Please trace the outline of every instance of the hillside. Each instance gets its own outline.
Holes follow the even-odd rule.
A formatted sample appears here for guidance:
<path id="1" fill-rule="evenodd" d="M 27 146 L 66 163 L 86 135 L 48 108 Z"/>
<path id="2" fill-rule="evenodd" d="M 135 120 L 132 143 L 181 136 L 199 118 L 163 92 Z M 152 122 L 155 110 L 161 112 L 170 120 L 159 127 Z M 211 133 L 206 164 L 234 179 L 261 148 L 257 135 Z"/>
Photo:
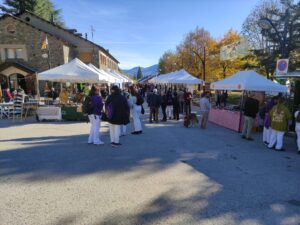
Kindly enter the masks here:
<path id="1" fill-rule="evenodd" d="M 149 67 L 144 67 L 146 68 L 141 67 L 142 72 L 143 76 L 144 77 L 152 75 L 157 75 L 158 73 L 158 64 L 154 64 L 156 65 L 153 65 Z M 122 70 L 124 73 L 134 77 L 136 77 L 138 70 L 139 67 L 134 67 L 134 68 L 126 70 Z"/>

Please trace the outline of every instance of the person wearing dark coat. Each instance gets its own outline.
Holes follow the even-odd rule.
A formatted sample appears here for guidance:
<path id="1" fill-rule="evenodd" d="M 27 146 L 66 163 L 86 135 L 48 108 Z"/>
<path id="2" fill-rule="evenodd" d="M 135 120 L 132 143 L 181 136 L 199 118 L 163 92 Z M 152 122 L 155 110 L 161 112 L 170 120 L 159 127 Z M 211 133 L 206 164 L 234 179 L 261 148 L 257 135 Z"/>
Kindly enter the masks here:
<path id="1" fill-rule="evenodd" d="M 127 100 L 125 96 L 121 95 L 121 92 L 118 86 L 113 86 L 111 91 L 112 93 L 108 97 L 105 103 L 105 109 L 109 124 L 110 134 L 111 143 L 112 147 L 117 147 L 121 145 L 119 141 L 121 125 L 125 125 L 129 123 L 130 109 Z"/>
<path id="2" fill-rule="evenodd" d="M 150 110 L 149 121 L 149 123 L 152 123 L 152 118 L 154 118 L 155 122 L 158 123 L 158 114 L 159 108 L 161 104 L 161 98 L 159 94 L 158 96 L 158 92 L 157 89 L 154 89 L 152 94 L 150 95 L 149 96 L 148 102 Z"/>
<path id="3" fill-rule="evenodd" d="M 251 137 L 251 131 L 257 114 L 259 110 L 259 101 L 254 98 L 254 94 L 251 94 L 249 98 L 248 96 L 247 98 L 244 105 L 244 117 L 245 119 L 242 132 L 242 138 L 245 139 L 250 140 L 250 141 L 254 139 L 252 138 Z"/>
<path id="4" fill-rule="evenodd" d="M 164 122 L 167 121 L 166 106 L 167 108 L 167 98 L 165 93 L 163 92 L 161 92 L 161 106 L 163 115 L 163 119 L 160 121 Z"/>
<path id="5" fill-rule="evenodd" d="M 180 105 L 179 100 L 177 94 L 177 92 L 174 92 L 173 97 L 173 119 L 175 120 L 179 120 L 179 115 Z"/>

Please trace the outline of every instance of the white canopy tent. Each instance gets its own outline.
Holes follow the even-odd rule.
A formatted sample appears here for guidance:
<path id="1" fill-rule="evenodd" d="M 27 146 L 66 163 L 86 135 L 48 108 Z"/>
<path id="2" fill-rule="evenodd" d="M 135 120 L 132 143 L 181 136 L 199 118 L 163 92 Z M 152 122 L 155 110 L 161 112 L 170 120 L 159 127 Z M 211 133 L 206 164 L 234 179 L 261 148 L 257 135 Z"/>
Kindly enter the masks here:
<path id="1" fill-rule="evenodd" d="M 148 81 L 151 83 L 160 84 L 182 84 L 191 85 L 202 84 L 203 82 L 202 80 L 195 77 L 190 74 L 183 69 L 180 70 L 166 74 L 155 77 Z"/>
<path id="2" fill-rule="evenodd" d="M 89 66 L 89 67 L 99 74 L 99 76 L 104 77 L 104 79 L 106 79 L 108 83 L 122 83 L 121 80 L 116 77 L 111 75 L 112 74 L 107 73 L 103 70 L 98 68 L 92 64 L 91 63 L 87 65 Z"/>
<path id="3" fill-rule="evenodd" d="M 229 77 L 219 81 L 211 83 L 210 88 L 216 90 L 225 90 L 234 91 L 232 90 L 241 91 L 256 91 L 277 92 L 288 92 L 288 88 L 286 86 L 278 84 L 266 78 L 254 71 L 240 71 L 235 74 Z"/>
<path id="4" fill-rule="evenodd" d="M 131 80 L 126 76 L 118 72 L 113 70 L 109 70 L 110 73 L 121 78 L 123 81 L 124 82 L 128 83 L 132 83 L 132 80 Z"/>
<path id="5" fill-rule="evenodd" d="M 70 62 L 54 68 L 43 72 L 38 74 L 38 80 L 45 80 L 55 82 L 64 82 L 85 83 L 106 83 L 108 82 L 106 78 L 98 73 L 87 65 L 78 59 L 76 58 L 71 61 Z"/>

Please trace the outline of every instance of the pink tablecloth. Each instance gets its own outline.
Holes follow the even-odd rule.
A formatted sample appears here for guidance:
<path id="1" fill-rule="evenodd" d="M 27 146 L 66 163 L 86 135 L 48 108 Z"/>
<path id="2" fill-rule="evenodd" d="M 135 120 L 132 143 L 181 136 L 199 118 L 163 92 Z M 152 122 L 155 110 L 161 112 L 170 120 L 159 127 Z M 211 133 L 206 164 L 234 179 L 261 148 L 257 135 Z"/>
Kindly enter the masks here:
<path id="1" fill-rule="evenodd" d="M 234 130 L 238 132 L 239 131 L 240 119 L 240 112 L 224 110 L 222 109 L 211 109 L 209 115 L 209 121 L 211 122 L 227 128 L 230 129 Z"/>

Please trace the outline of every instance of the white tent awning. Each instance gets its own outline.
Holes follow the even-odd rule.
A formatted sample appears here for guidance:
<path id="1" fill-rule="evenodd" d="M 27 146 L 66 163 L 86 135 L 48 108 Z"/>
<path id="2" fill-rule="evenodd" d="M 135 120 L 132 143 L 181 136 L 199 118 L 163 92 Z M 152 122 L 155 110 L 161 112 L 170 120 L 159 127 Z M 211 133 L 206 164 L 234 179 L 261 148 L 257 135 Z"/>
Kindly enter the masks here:
<path id="1" fill-rule="evenodd" d="M 257 91 L 278 92 L 286 92 L 289 90 L 286 86 L 278 84 L 266 78 L 254 71 L 241 71 L 229 77 L 219 81 L 211 83 L 210 88 L 216 90 L 224 90 L 249 91 Z"/>
<path id="2" fill-rule="evenodd" d="M 90 64 L 92 63 L 88 64 L 88 66 L 100 75 L 98 76 L 106 80 L 107 80 L 108 83 L 114 83 L 118 82 L 116 83 L 120 82 L 117 78 L 108 73 L 107 73 L 103 70 L 98 68 L 92 64 Z"/>
<path id="3" fill-rule="evenodd" d="M 87 65 L 78 59 L 76 58 L 71 61 L 70 62 L 54 68 L 43 72 L 38 74 L 38 80 L 46 80 L 56 82 L 64 82 L 85 83 L 104 83 L 108 82 L 102 77 L 100 77 L 98 73 L 92 69 Z"/>
<path id="4" fill-rule="evenodd" d="M 202 80 L 195 77 L 190 74 L 183 69 L 180 70 L 166 74 L 161 75 L 153 78 L 150 80 L 149 81 L 150 83 L 163 84 L 185 84 L 189 85 L 202 84 L 203 82 Z"/>

